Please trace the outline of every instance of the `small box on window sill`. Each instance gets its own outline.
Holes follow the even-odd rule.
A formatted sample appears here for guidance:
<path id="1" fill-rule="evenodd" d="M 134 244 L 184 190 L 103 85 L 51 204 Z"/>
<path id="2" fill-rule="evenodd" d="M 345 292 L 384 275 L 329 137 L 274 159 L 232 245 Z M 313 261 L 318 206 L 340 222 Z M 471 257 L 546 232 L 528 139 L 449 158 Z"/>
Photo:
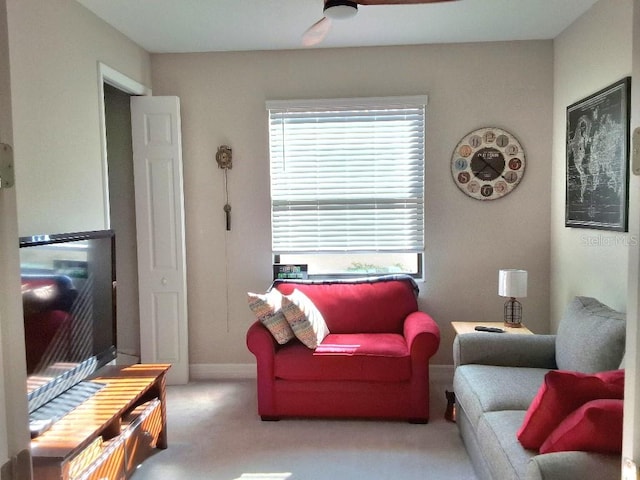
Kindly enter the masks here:
<path id="1" fill-rule="evenodd" d="M 300 264 L 296 265 L 288 264 L 274 264 L 273 266 L 274 280 L 281 279 L 308 279 L 308 264 Z"/>

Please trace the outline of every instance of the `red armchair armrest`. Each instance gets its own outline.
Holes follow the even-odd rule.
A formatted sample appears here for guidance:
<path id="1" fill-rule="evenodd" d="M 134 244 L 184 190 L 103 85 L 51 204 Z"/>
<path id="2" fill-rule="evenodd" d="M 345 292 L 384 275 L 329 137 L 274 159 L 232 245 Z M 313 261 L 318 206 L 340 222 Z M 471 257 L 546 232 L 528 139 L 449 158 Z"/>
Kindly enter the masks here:
<path id="1" fill-rule="evenodd" d="M 419 357 L 428 359 L 437 352 L 440 342 L 440 333 L 439 328 L 435 321 L 425 312 L 417 311 L 408 315 L 404 324 L 404 334 L 410 353 L 413 358 Z"/>

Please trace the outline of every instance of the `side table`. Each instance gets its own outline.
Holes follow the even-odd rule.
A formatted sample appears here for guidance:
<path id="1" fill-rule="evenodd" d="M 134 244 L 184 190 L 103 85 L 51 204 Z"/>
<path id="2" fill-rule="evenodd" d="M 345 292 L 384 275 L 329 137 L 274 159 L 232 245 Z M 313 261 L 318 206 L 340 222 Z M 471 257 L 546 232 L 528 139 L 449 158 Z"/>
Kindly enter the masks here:
<path id="1" fill-rule="evenodd" d="M 474 333 L 483 333 L 487 335 L 521 334 L 525 334 L 529 335 L 534 334 L 523 324 L 519 327 L 511 327 L 505 326 L 504 322 L 465 322 L 460 321 L 456 322 L 450 322 L 457 335 L 459 334 Z M 456 411 L 455 404 L 455 393 L 451 391 L 445 391 L 447 402 L 447 406 L 444 414 L 446 421 L 455 422 Z M 505 333 L 483 332 L 479 332 L 474 329 L 478 326 L 480 326 L 503 329 Z"/>
<path id="2" fill-rule="evenodd" d="M 503 329 L 505 333 L 514 334 L 534 334 L 523 324 L 519 327 L 508 327 L 504 325 L 504 322 L 450 322 L 457 335 L 458 334 L 471 333 L 484 333 L 475 331 L 475 326 L 483 326 Z M 483 332 L 488 334 L 491 332 Z"/>

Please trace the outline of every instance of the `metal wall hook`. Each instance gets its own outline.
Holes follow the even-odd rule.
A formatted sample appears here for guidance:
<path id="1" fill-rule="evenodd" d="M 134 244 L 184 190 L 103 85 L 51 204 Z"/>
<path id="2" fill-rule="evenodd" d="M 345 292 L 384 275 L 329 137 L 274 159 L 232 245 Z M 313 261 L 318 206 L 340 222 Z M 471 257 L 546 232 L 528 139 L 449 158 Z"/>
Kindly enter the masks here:
<path id="1" fill-rule="evenodd" d="M 15 177 L 13 155 L 13 151 L 11 146 L 7 144 L 0 144 L 0 188 L 9 188 L 14 186 L 15 182 Z"/>

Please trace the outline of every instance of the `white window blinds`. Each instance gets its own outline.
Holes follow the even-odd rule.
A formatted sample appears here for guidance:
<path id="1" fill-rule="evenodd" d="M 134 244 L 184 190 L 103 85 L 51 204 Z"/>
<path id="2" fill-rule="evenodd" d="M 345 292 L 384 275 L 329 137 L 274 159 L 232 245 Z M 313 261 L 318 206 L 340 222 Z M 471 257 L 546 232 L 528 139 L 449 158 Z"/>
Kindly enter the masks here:
<path id="1" fill-rule="evenodd" d="M 322 253 L 421 252 L 424 248 L 424 153 L 426 96 L 406 97 L 268 102 L 271 170 L 272 228 L 272 248 L 274 254 L 291 253 Z"/>

